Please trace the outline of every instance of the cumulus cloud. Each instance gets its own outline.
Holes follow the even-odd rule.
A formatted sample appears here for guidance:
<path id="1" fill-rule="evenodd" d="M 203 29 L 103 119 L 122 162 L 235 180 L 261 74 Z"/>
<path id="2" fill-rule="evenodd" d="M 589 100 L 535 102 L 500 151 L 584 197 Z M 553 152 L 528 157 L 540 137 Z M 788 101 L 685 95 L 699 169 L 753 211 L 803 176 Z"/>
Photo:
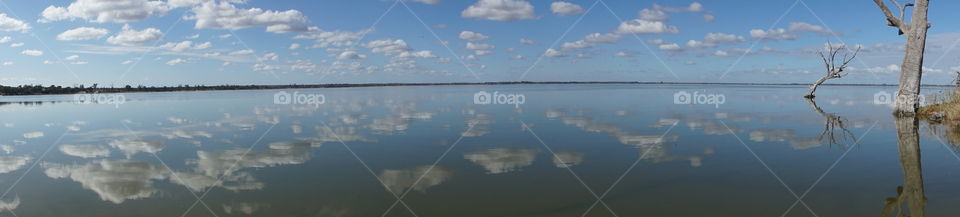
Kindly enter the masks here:
<path id="1" fill-rule="evenodd" d="M 13 40 L 12 37 L 8 36 L 3 36 L 5 37 L 0 37 L 0 44 L 11 42 Z"/>
<path id="2" fill-rule="evenodd" d="M 71 41 L 76 40 L 90 40 L 99 39 L 107 35 L 110 32 L 106 29 L 101 28 L 83 27 L 67 30 L 57 36 L 57 40 Z"/>
<path id="3" fill-rule="evenodd" d="M 466 44 L 466 48 L 472 50 L 486 50 L 495 48 L 495 46 L 490 44 L 476 43 L 469 42 Z"/>
<path id="4" fill-rule="evenodd" d="M 489 37 L 485 35 L 478 33 L 470 31 L 464 31 L 459 34 L 459 38 L 463 40 L 472 41 L 482 41 L 488 39 Z"/>
<path id="5" fill-rule="evenodd" d="M 188 50 L 201 50 L 209 48 L 213 46 L 211 42 L 208 42 L 197 44 L 191 41 L 184 41 L 180 42 L 169 42 L 160 46 L 160 48 L 167 49 L 175 51 L 180 51 L 180 52 Z"/>
<path id="6" fill-rule="evenodd" d="M 381 40 L 377 40 L 369 42 L 364 46 L 371 49 L 373 53 L 388 55 L 393 55 L 412 50 L 404 40 L 394 40 L 385 39 Z"/>
<path id="7" fill-rule="evenodd" d="M 638 19 L 633 20 L 627 21 L 621 23 L 616 30 L 617 33 L 624 34 L 655 34 L 678 33 L 680 30 L 675 26 L 670 26 L 660 21 L 653 21 Z"/>
<path id="8" fill-rule="evenodd" d="M 107 39 L 107 42 L 113 44 L 130 46 L 137 45 L 145 44 L 146 43 L 159 41 L 164 38 L 163 33 L 159 29 L 153 28 L 149 28 L 141 30 L 134 30 L 130 26 L 125 24 L 121 32 L 116 35 L 112 36 Z"/>
<path id="9" fill-rule="evenodd" d="M 750 30 L 750 36 L 755 39 L 762 40 L 792 40 L 796 39 L 796 35 L 782 28 L 777 29 L 772 29 L 768 30 L 756 29 Z"/>
<path id="10" fill-rule="evenodd" d="M 187 63 L 190 61 L 185 59 L 179 58 L 175 58 L 177 59 L 173 59 L 166 62 L 167 65 L 174 66 L 185 63 Z"/>
<path id="11" fill-rule="evenodd" d="M 0 157 L 0 174 L 8 173 L 19 169 L 25 165 L 32 159 L 28 156 L 7 156 L 3 157 Z"/>
<path id="12" fill-rule="evenodd" d="M 293 38 L 298 39 L 311 39 L 315 41 L 315 44 L 311 47 L 315 48 L 338 47 L 353 46 L 364 34 L 374 31 L 370 29 L 363 30 L 355 32 L 341 31 L 325 31 L 317 29 L 307 33 L 298 35 Z"/>
<path id="13" fill-rule="evenodd" d="M 672 43 L 670 44 L 665 44 L 659 45 L 659 49 L 665 51 L 678 51 L 683 49 L 676 43 Z"/>
<path id="14" fill-rule="evenodd" d="M 42 17 L 39 22 L 43 23 L 63 20 L 84 19 L 92 22 L 103 23 L 107 22 L 120 23 L 125 23 L 143 20 L 149 17 L 163 15 L 173 8 L 162 1 L 132 0 L 78 0 L 66 7 L 50 6 L 43 10 Z"/>
<path id="15" fill-rule="evenodd" d="M 32 56 L 41 56 L 45 53 L 43 51 L 37 50 L 24 50 L 20 53 L 22 54 Z"/>
<path id="16" fill-rule="evenodd" d="M 4 13 L 0 13 L 0 31 L 25 31 L 30 29 L 31 27 L 26 23 L 20 20 L 19 20 L 9 17 Z"/>
<path id="17" fill-rule="evenodd" d="M 829 35 L 840 34 L 829 30 L 825 27 L 808 23 L 802 22 L 791 22 L 788 27 L 789 31 L 794 32 L 809 32 L 816 33 L 822 35 Z"/>
<path id="18" fill-rule="evenodd" d="M 639 19 L 643 20 L 652 21 L 665 21 L 668 19 L 668 15 L 664 12 L 659 10 L 646 9 L 642 9 L 638 14 Z"/>
<path id="19" fill-rule="evenodd" d="M 713 55 L 718 56 L 729 56 L 729 53 L 725 51 L 721 50 L 716 50 L 718 51 L 715 51 Z"/>
<path id="20" fill-rule="evenodd" d="M 360 54 L 355 51 L 345 51 L 340 54 L 339 54 L 337 58 L 343 60 L 349 60 L 364 59 L 368 56 L 361 54 Z"/>
<path id="21" fill-rule="evenodd" d="M 522 37 L 519 41 L 519 43 L 526 45 L 532 45 L 536 44 L 536 42 L 532 40 L 523 38 Z"/>
<path id="22" fill-rule="evenodd" d="M 480 0 L 461 12 L 461 16 L 465 18 L 482 19 L 498 21 L 511 21 L 529 19 L 537 19 L 533 5 L 526 1 L 522 0 Z"/>
<path id="23" fill-rule="evenodd" d="M 584 13 L 585 10 L 579 5 L 568 2 L 559 1 L 551 3 L 551 12 L 558 16 L 566 16 L 579 14 Z"/>
<path id="24" fill-rule="evenodd" d="M 720 33 L 708 33 L 704 38 L 706 43 L 715 44 L 730 44 L 737 43 L 745 41 L 745 38 L 742 36 L 732 34 Z"/>
<path id="25" fill-rule="evenodd" d="M 548 49 L 543 53 L 543 56 L 550 57 L 564 57 L 565 55 L 565 54 L 559 51 L 552 48 Z"/>
<path id="26" fill-rule="evenodd" d="M 277 11 L 269 10 L 265 10 L 258 8 L 240 9 L 230 2 L 224 1 L 207 1 L 192 9 L 194 15 L 186 18 L 196 21 L 195 29 L 226 29 L 235 30 L 253 27 L 266 27 L 266 31 L 274 33 L 305 32 L 311 29 L 308 25 L 309 21 L 307 17 L 297 10 Z"/>

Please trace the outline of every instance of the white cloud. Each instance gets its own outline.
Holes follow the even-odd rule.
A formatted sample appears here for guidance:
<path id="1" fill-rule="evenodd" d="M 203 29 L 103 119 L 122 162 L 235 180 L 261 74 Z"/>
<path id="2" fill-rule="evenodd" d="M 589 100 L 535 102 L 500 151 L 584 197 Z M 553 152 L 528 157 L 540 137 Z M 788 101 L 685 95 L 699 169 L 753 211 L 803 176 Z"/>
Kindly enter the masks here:
<path id="1" fill-rule="evenodd" d="M 101 200 L 109 201 L 115 204 L 120 204 L 127 200 L 141 199 L 150 197 L 157 191 L 152 185 L 152 180 L 162 180 L 168 177 L 168 170 L 162 167 L 142 162 L 126 161 L 97 161 L 81 165 L 40 164 L 46 169 L 44 173 L 49 177 L 57 179 L 66 178 L 78 182 L 86 189 L 92 190 L 99 195 Z"/>
<path id="2" fill-rule="evenodd" d="M 232 37 L 232 34 L 224 34 L 216 36 L 221 39 L 224 39 Z"/>
<path id="3" fill-rule="evenodd" d="M 646 9 L 642 9 L 638 14 L 639 19 L 643 20 L 652 21 L 665 21 L 668 19 L 668 15 L 664 12 L 659 10 Z"/>
<path id="4" fill-rule="evenodd" d="M 57 40 L 71 41 L 76 40 L 90 40 L 99 39 L 107 35 L 110 32 L 106 29 L 101 28 L 83 27 L 67 30 L 57 36 Z"/>
<path id="5" fill-rule="evenodd" d="M 544 53 L 543 56 L 550 57 L 563 57 L 566 55 L 561 52 L 557 50 L 550 48 L 551 49 L 547 49 Z"/>
<path id="6" fill-rule="evenodd" d="M 172 66 L 174 66 L 185 63 L 189 62 L 188 60 L 180 58 L 176 58 L 166 62 L 165 64 Z"/>
<path id="7" fill-rule="evenodd" d="M 589 48 L 593 46 L 591 43 L 587 43 L 586 41 L 582 40 L 577 40 L 579 41 L 570 42 L 566 42 L 561 45 L 561 49 L 566 50 L 580 49 Z"/>
<path id="8" fill-rule="evenodd" d="M 704 14 L 703 16 L 703 20 L 706 22 L 712 22 L 716 20 L 716 19 L 715 15 L 711 14 Z"/>
<path id="9" fill-rule="evenodd" d="M 340 31 L 331 31 L 315 30 L 308 33 L 295 36 L 294 39 L 311 39 L 315 41 L 315 44 L 311 47 L 315 48 L 338 47 L 352 46 L 365 34 L 374 31 L 369 29 L 354 32 Z"/>
<path id="10" fill-rule="evenodd" d="M 670 26 L 660 21 L 651 21 L 639 19 L 636 19 L 628 21 L 622 22 L 617 28 L 616 32 L 622 34 L 657 34 L 674 33 L 678 33 L 679 29 L 675 26 Z"/>
<path id="11" fill-rule="evenodd" d="M 714 55 L 717 56 L 729 56 L 729 53 L 725 51 L 721 50 L 718 50 L 714 52 Z"/>
<path id="12" fill-rule="evenodd" d="M 299 10 L 276 11 L 257 8 L 242 9 L 238 8 L 232 3 L 225 1 L 208 1 L 192 9 L 194 15 L 186 18 L 196 21 L 195 29 L 226 29 L 235 30 L 261 26 L 266 27 L 266 31 L 274 33 L 303 32 L 310 30 L 308 26 L 309 20 Z"/>
<path id="13" fill-rule="evenodd" d="M 184 38 L 191 39 L 196 39 L 200 37 L 200 35 L 199 34 L 195 34 L 190 36 L 188 36 Z"/>
<path id="14" fill-rule="evenodd" d="M 387 189 L 396 194 L 402 194 L 407 193 L 409 189 L 421 192 L 424 192 L 427 188 L 438 185 L 450 178 L 455 170 L 447 168 L 431 166 L 421 166 L 415 168 L 400 170 L 385 170 L 378 175 L 384 181 L 384 185 Z"/>
<path id="15" fill-rule="evenodd" d="M 295 50 L 301 48 L 302 45 L 298 43 L 293 43 L 287 48 L 290 50 Z"/>
<path id="16" fill-rule="evenodd" d="M 482 41 L 488 39 L 489 37 L 485 35 L 478 33 L 470 31 L 464 31 L 459 34 L 459 38 L 463 40 L 472 41 Z"/>
<path id="17" fill-rule="evenodd" d="M 431 52 L 433 51 L 424 50 L 420 50 L 422 51 L 408 52 L 403 52 L 398 55 L 397 58 L 403 59 L 414 58 L 424 58 L 426 59 L 430 58 L 434 58 L 438 57 L 436 56 Z M 477 54 L 477 55 L 481 55 L 482 54 Z"/>
<path id="18" fill-rule="evenodd" d="M 772 29 L 768 30 L 756 29 L 750 30 L 750 34 L 752 38 L 762 40 L 792 40 L 796 39 L 796 35 L 787 31 L 782 28 L 777 29 Z"/>
<path id="19" fill-rule="evenodd" d="M 561 1 L 556 2 L 552 2 L 550 6 L 552 13 L 558 16 L 566 16 L 579 14 L 584 13 L 585 10 L 579 5 L 567 2 Z"/>
<path id="20" fill-rule="evenodd" d="M 340 55 L 339 54 L 337 58 L 343 60 L 351 60 L 360 59 L 364 59 L 368 56 L 361 54 L 359 54 L 355 51 L 344 51 Z"/>
<path id="21" fill-rule="evenodd" d="M 0 44 L 7 43 L 12 41 L 12 37 L 6 36 L 2 37 L 0 37 Z"/>
<path id="22" fill-rule="evenodd" d="M 465 18 L 483 19 L 499 21 L 511 21 L 527 19 L 537 19 L 533 5 L 526 1 L 522 0 L 480 0 L 461 12 L 461 16 Z"/>
<path id="23" fill-rule="evenodd" d="M 31 27 L 26 23 L 20 20 L 19 20 L 9 17 L 4 13 L 0 13 L 0 31 L 25 31 L 30 29 Z"/>
<path id="24" fill-rule="evenodd" d="M 378 40 L 369 42 L 365 45 L 367 48 L 371 48 L 372 52 L 387 55 L 393 55 L 412 50 L 407 44 L 404 40 L 393 40 L 385 39 L 383 40 Z"/>
<path id="25" fill-rule="evenodd" d="M 620 35 L 612 33 L 607 33 L 603 34 L 599 33 L 592 33 L 594 34 L 589 34 L 585 36 L 584 35 L 584 40 L 588 42 L 595 43 L 614 43 L 622 39 Z"/>
<path id="26" fill-rule="evenodd" d="M 789 31 L 794 32 L 809 32 L 816 33 L 822 35 L 832 35 L 835 33 L 821 26 L 803 22 L 791 22 L 788 27 Z"/>
<path id="27" fill-rule="evenodd" d="M 629 52 L 624 51 L 620 51 L 616 53 L 613 55 L 620 57 L 628 57 L 633 56 L 633 54 Z"/>
<path id="28" fill-rule="evenodd" d="M 108 22 L 121 23 L 125 23 L 143 20 L 151 16 L 160 16 L 173 9 L 163 1 L 131 0 L 78 0 L 66 7 L 50 6 L 43 10 L 42 17 L 39 22 L 43 23 L 71 19 L 84 19 L 92 22 L 103 23 Z"/>
<path id="29" fill-rule="evenodd" d="M 522 44 L 527 45 L 532 45 L 536 44 L 536 42 L 532 40 L 523 38 L 522 38 L 518 41 Z"/>
<path id="30" fill-rule="evenodd" d="M 246 49 L 244 50 L 240 50 L 229 53 L 229 55 L 247 55 L 255 53 L 253 52 L 255 51 L 250 49 Z"/>
<path id="31" fill-rule="evenodd" d="M 496 148 L 485 151 L 465 154 L 464 158 L 485 168 L 488 174 L 500 174 L 515 171 L 523 167 L 532 165 L 539 151 L 535 149 L 522 149 Z"/>
<path id="32" fill-rule="evenodd" d="M 745 41 L 745 38 L 742 36 L 732 34 L 720 33 L 708 33 L 704 38 L 706 43 L 715 44 L 730 44 L 737 43 Z"/>
<path id="33" fill-rule="evenodd" d="M 670 44 L 665 44 L 659 45 L 659 49 L 661 50 L 668 51 L 678 51 L 683 49 L 678 45 L 679 44 L 674 43 Z"/>
<path id="34" fill-rule="evenodd" d="M 701 3 L 697 2 L 693 2 L 688 6 L 687 10 L 691 12 L 700 12 L 704 10 L 704 8 Z"/>
<path id="35" fill-rule="evenodd" d="M 213 46 L 211 42 L 207 42 L 198 44 L 195 44 L 191 41 L 183 41 L 181 42 L 169 42 L 160 46 L 160 48 L 167 49 L 180 52 L 188 50 L 201 50 L 209 48 Z"/>
<path id="36" fill-rule="evenodd" d="M 714 47 L 717 45 L 710 43 L 705 43 L 701 41 L 693 40 L 689 40 L 686 44 L 687 47 L 692 48 L 699 48 Z"/>
<path id="37" fill-rule="evenodd" d="M 71 55 L 73 56 L 69 56 L 64 59 L 67 60 L 71 61 L 76 60 L 80 58 L 79 55 Z"/>
<path id="38" fill-rule="evenodd" d="M 32 56 L 41 56 L 45 53 L 43 51 L 37 50 L 24 50 L 20 53 L 22 54 Z"/>
<path id="39" fill-rule="evenodd" d="M 28 156 L 5 156 L 0 158 L 0 174 L 7 173 L 14 171 L 19 169 L 25 165 L 32 159 Z"/>
<path id="40" fill-rule="evenodd" d="M 25 45 L 25 43 L 21 43 L 23 42 L 19 43 L 13 43 L 9 46 L 12 47 L 21 47 Z"/>
<path id="41" fill-rule="evenodd" d="M 153 28 L 149 28 L 142 30 L 133 30 L 130 26 L 125 24 L 122 31 L 116 35 L 112 36 L 107 39 L 107 42 L 113 44 L 130 46 L 159 41 L 164 38 L 163 33 L 159 29 Z"/>
<path id="42" fill-rule="evenodd" d="M 466 48 L 472 50 L 486 50 L 495 48 L 495 46 L 490 44 L 476 43 L 469 42 L 466 44 Z"/>

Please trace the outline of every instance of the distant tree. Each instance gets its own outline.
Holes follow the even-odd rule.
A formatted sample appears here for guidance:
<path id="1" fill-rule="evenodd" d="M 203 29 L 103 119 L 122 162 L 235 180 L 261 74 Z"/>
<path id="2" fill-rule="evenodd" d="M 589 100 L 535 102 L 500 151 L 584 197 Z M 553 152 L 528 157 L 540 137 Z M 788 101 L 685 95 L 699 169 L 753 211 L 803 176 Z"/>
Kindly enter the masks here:
<path id="1" fill-rule="evenodd" d="M 819 85 L 830 79 L 841 78 L 849 73 L 844 73 L 848 63 L 852 61 L 858 54 L 860 50 L 860 46 L 857 46 L 857 49 L 851 53 L 845 45 L 841 45 L 836 47 L 833 44 L 828 42 L 826 50 L 819 51 L 818 55 L 822 60 L 824 62 L 826 74 L 811 85 L 808 92 L 805 96 L 805 98 L 815 98 L 815 92 Z M 838 55 L 843 55 L 838 58 Z"/>
<path id="2" fill-rule="evenodd" d="M 922 75 L 922 67 L 927 31 L 931 26 L 927 19 L 928 15 L 929 0 L 917 0 L 913 3 L 900 4 L 895 0 L 890 0 L 899 10 L 900 14 L 899 18 L 894 15 L 889 8 L 885 5 L 883 0 L 873 0 L 880 8 L 886 17 L 887 25 L 898 29 L 900 35 L 906 35 L 905 52 L 899 79 L 899 89 L 895 103 L 895 114 L 911 116 L 915 115 L 918 108 L 919 102 L 920 87 Z M 906 7 L 914 7 L 910 23 L 905 22 Z"/>

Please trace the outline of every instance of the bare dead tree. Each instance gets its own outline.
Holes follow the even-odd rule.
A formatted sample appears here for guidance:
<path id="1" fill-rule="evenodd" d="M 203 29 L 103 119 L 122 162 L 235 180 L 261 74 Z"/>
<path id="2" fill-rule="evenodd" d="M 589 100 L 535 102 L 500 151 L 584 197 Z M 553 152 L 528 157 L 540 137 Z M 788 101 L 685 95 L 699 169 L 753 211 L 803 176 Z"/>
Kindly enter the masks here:
<path id="1" fill-rule="evenodd" d="M 851 53 L 845 45 L 834 47 L 833 44 L 828 42 L 827 45 L 827 50 L 818 52 L 818 56 L 823 60 L 825 66 L 826 74 L 811 85 L 808 92 L 804 97 L 807 98 L 814 98 L 816 89 L 826 81 L 830 79 L 843 78 L 841 77 L 848 75 L 844 71 L 849 63 L 858 55 L 861 47 L 857 45 L 857 49 Z M 837 57 L 841 54 L 840 58 Z"/>
<path id="2" fill-rule="evenodd" d="M 883 13 L 886 17 L 887 25 L 898 29 L 900 35 L 906 35 L 905 54 L 899 78 L 899 89 L 895 103 L 895 114 L 899 115 L 914 116 L 918 108 L 924 50 L 927 36 L 927 31 L 931 26 L 927 19 L 928 15 L 929 0 L 917 0 L 913 3 L 907 3 L 902 5 L 895 0 L 890 0 L 899 10 L 900 16 L 896 17 L 884 3 L 884 0 L 873 0 L 880 8 Z M 905 17 L 907 7 L 914 7 L 911 18 L 909 23 L 906 22 Z"/>

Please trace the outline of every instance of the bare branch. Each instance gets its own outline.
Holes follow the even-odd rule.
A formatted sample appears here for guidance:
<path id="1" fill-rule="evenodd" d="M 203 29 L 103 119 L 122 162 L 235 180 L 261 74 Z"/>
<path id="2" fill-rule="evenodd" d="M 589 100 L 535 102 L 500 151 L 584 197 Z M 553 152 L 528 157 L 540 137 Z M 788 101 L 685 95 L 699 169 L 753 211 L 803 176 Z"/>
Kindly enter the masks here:
<path id="1" fill-rule="evenodd" d="M 888 23 L 886 24 L 889 26 L 895 27 L 899 29 L 901 33 L 904 32 L 905 28 L 903 21 L 895 16 L 882 0 L 874 0 L 874 1 L 882 11 L 886 17 Z M 899 3 L 893 2 L 899 6 Z M 897 7 L 899 8 L 906 8 L 904 7 Z M 902 9 L 900 10 L 903 11 Z"/>

